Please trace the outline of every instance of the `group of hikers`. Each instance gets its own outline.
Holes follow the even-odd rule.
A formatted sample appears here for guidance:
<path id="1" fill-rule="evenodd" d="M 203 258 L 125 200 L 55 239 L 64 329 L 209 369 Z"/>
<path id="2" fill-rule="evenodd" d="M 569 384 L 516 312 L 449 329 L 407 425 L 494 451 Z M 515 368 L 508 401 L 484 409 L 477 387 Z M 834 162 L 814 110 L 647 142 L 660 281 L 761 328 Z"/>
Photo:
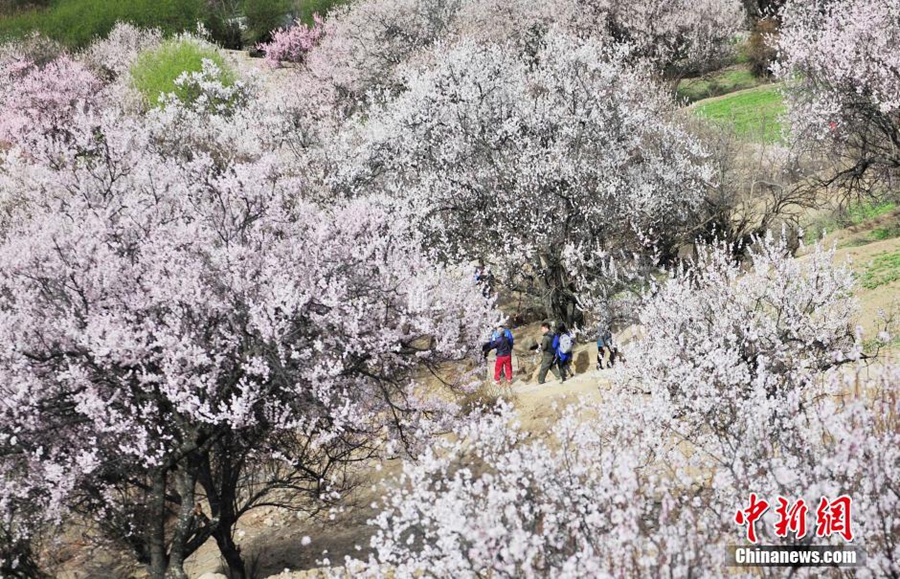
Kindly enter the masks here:
<path id="1" fill-rule="evenodd" d="M 545 384 L 547 373 L 551 373 L 562 382 L 574 374 L 571 369 L 575 339 L 563 323 L 555 325 L 545 321 L 541 325 L 541 341 L 530 348 L 539 350 L 541 357 L 541 363 L 538 375 L 539 384 Z M 503 378 L 510 386 L 513 381 L 512 359 L 514 340 L 511 330 L 504 324 L 500 324 L 493 332 L 489 341 L 483 345 L 482 350 L 485 359 L 491 351 L 496 351 L 496 359 L 494 371 L 494 382 L 500 385 Z M 608 321 L 600 321 L 597 330 L 597 370 L 603 369 L 604 358 L 608 356 L 608 367 L 612 367 L 619 356 Z M 481 287 L 483 295 L 489 300 L 494 296 L 494 277 L 489 268 L 479 261 L 475 267 L 474 282 Z"/>
<path id="2" fill-rule="evenodd" d="M 552 372 L 554 376 L 562 382 L 574 374 L 571 369 L 575 339 L 562 322 L 554 328 L 551 323 L 546 321 L 541 324 L 541 340 L 531 348 L 539 351 L 541 355 L 541 364 L 538 373 L 538 384 L 545 384 L 548 372 Z M 512 360 L 514 337 L 510 329 L 504 324 L 500 324 L 492 334 L 490 340 L 482 346 L 482 351 L 485 357 L 492 351 L 497 351 L 494 372 L 494 382 L 500 385 L 504 379 L 509 386 L 513 381 Z M 599 324 L 597 335 L 597 370 L 603 369 L 604 358 L 608 356 L 608 367 L 612 367 L 620 353 L 614 343 L 612 333 L 607 324 Z"/>

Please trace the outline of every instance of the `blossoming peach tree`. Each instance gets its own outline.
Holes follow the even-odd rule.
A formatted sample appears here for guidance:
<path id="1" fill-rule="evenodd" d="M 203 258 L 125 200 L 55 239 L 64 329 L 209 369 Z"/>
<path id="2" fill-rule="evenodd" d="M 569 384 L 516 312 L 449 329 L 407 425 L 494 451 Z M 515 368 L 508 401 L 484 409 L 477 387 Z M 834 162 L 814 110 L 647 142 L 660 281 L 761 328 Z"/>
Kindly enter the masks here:
<path id="1" fill-rule="evenodd" d="M 778 42 L 779 58 L 774 70 L 785 82 L 791 135 L 801 151 L 826 156 L 830 164 L 822 178 L 825 184 L 849 189 L 853 192 L 867 191 L 879 192 L 882 183 L 895 179 L 900 168 L 900 73 L 900 55 L 896 49 L 900 39 L 900 3 L 896 0 L 867 0 L 809 2 L 787 1 L 781 11 L 783 25 Z"/>
<path id="2" fill-rule="evenodd" d="M 586 255 L 601 249 L 643 251 L 650 247 L 668 255 L 689 229 L 711 173 L 705 163 L 703 146 L 675 121 L 671 100 L 644 69 L 625 64 L 622 49 L 609 49 L 562 34 L 551 34 L 533 60 L 503 45 L 464 41 L 437 53 L 435 65 L 409 70 L 406 80 L 409 90 L 369 111 L 360 131 L 345 138 L 346 149 L 333 173 L 333 187 L 351 196 L 377 188 L 394 201 L 402 215 L 417 224 L 429 246 L 450 261 L 481 258 L 510 273 L 506 278 L 522 284 L 523 274 L 531 275 L 550 315 L 571 323 L 580 319 L 574 289 L 563 255 L 569 245 Z"/>
<path id="3" fill-rule="evenodd" d="M 491 307 L 465 273 L 429 261 L 416 237 L 383 206 L 362 200 L 321 209 L 304 201 L 301 186 L 274 152 L 251 147 L 226 156 L 207 128 L 238 121 L 247 102 L 228 99 L 229 107 L 211 106 L 225 89 L 208 69 L 183 79 L 201 93 L 191 104 L 165 98 L 163 110 L 135 116 L 100 94 L 94 107 L 71 106 L 84 96 L 45 99 L 53 109 L 42 119 L 67 131 L 45 130 L 45 122 L 22 125 L 25 137 L 5 153 L 0 190 L 7 216 L 0 234 L 0 491 L 5 544 L 15 547 L 48 525 L 78 515 L 133 552 L 154 577 L 184 576 L 183 560 L 212 537 L 236 578 L 245 576 L 243 562 L 232 533 L 239 518 L 257 505 L 277 503 L 286 508 L 314 509 L 336 498 L 352 481 L 345 466 L 380 452 L 385 444 L 417 444 L 419 417 L 446 414 L 446 404 L 424 396 L 414 383 L 420 370 L 466 357 L 492 319 Z M 54 155 L 33 155 L 36 138 Z M 6 559 L 3 567 L 24 569 L 26 560 Z M 170 138 L 176 127 L 191 149 Z"/>
<path id="4" fill-rule="evenodd" d="M 554 0 L 538 3 L 515 0 L 369 0 L 334 8 L 324 20 L 320 47 L 309 52 L 305 59 L 314 76 L 335 88 L 342 99 L 366 101 L 372 89 L 402 90 L 404 83 L 398 69 L 409 60 L 426 59 L 437 45 L 462 38 L 512 44 L 524 52 L 533 53 L 547 33 L 554 29 L 603 44 L 627 43 L 632 46 L 634 56 L 651 61 L 658 72 L 669 75 L 679 71 L 708 69 L 730 51 L 734 35 L 743 27 L 746 14 L 739 0 L 704 0 L 700 1 L 636 0 L 629 2 L 602 0 Z M 306 32 L 299 26 L 278 45 L 301 45 L 317 28 Z"/>

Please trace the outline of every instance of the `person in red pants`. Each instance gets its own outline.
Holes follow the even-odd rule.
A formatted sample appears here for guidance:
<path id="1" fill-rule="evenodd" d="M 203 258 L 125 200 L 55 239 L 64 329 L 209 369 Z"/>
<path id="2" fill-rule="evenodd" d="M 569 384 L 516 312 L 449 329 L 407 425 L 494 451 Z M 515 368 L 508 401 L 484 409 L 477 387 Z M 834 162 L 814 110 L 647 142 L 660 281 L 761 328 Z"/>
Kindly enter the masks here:
<path id="1" fill-rule="evenodd" d="M 497 384 L 500 385 L 502 376 L 510 386 L 513 380 L 512 367 L 512 352 L 514 339 L 509 329 L 502 326 L 493 335 L 490 343 L 484 346 L 485 357 L 490 350 L 496 350 L 496 356 L 494 379 Z"/>

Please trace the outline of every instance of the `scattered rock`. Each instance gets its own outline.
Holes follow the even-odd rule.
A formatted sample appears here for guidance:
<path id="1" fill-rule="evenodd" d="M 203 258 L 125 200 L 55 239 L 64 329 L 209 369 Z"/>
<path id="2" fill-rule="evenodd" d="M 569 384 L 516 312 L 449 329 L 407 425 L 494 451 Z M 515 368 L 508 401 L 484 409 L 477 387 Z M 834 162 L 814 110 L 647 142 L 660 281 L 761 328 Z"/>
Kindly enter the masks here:
<path id="1" fill-rule="evenodd" d="M 537 365 L 532 356 L 528 356 L 516 355 L 517 367 L 516 374 L 521 377 L 530 377 L 534 372 Z"/>
<path id="2" fill-rule="evenodd" d="M 429 350 L 434 348 L 436 340 L 433 336 L 429 335 L 424 335 L 426 336 L 421 336 L 413 340 L 410 344 L 411 347 L 418 350 Z"/>
<path id="3" fill-rule="evenodd" d="M 229 579 L 226 575 L 219 573 L 208 572 L 199 576 L 197 579 Z"/>
<path id="4" fill-rule="evenodd" d="M 576 374 L 580 374 L 586 372 L 590 367 L 590 355 L 587 348 L 576 353 L 575 355 L 573 367 Z"/>
<path id="5" fill-rule="evenodd" d="M 518 345 L 520 349 L 527 352 L 532 350 L 537 347 L 537 342 L 535 338 L 531 336 L 527 336 L 521 339 Z"/>

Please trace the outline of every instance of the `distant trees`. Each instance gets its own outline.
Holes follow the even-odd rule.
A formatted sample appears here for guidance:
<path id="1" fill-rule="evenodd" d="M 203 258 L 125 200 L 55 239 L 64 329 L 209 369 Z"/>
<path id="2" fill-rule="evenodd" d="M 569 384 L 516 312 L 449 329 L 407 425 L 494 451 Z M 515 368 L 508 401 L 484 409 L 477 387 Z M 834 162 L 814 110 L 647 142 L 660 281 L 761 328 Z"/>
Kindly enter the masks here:
<path id="1" fill-rule="evenodd" d="M 511 42 L 524 52 L 534 53 L 540 46 L 542 37 L 552 30 L 565 32 L 582 39 L 592 39 L 601 44 L 628 43 L 631 47 L 631 58 L 651 61 L 657 69 L 669 75 L 678 75 L 686 71 L 707 70 L 729 51 L 734 36 L 745 23 L 746 15 L 739 0 L 719 0 L 685 1 L 645 0 L 625 2 L 602 0 L 554 0 L 539 3 L 501 0 L 369 0 L 337 8 L 326 17 L 321 47 L 310 54 L 308 63 L 313 75 L 336 89 L 343 103 L 351 109 L 366 99 L 369 89 L 403 90 L 404 82 L 397 74 L 399 65 L 409 60 L 427 62 L 432 48 L 437 42 L 451 42 L 463 38 L 501 43 Z"/>
<path id="2" fill-rule="evenodd" d="M 783 22 L 778 46 L 780 57 L 775 70 L 785 82 L 792 137 L 802 152 L 826 156 L 835 169 L 824 171 L 823 184 L 854 192 L 877 191 L 883 183 L 896 183 L 900 162 L 900 56 L 895 47 L 900 43 L 900 3 L 896 0 L 865 0 L 810 2 L 788 0 L 780 14 Z"/>
<path id="3" fill-rule="evenodd" d="M 581 308 L 573 272 L 588 264 L 595 252 L 659 253 L 665 260 L 685 238 L 711 175 L 702 145 L 676 122 L 671 98 L 646 69 L 627 64 L 627 49 L 605 48 L 592 41 L 582 42 L 564 33 L 550 33 L 533 57 L 524 56 L 507 46 L 464 41 L 435 53 L 433 65 L 411 70 L 404 78 L 409 90 L 373 108 L 335 168 L 333 185 L 351 195 L 364 194 L 375 187 L 387 194 L 403 216 L 418 225 L 426 243 L 452 262 L 483 257 L 506 272 L 514 285 L 532 277 L 549 315 L 571 323 L 579 320 Z"/>
<path id="4" fill-rule="evenodd" d="M 652 61 L 667 75 L 679 75 L 688 72 L 704 72 L 718 65 L 730 50 L 736 34 L 746 26 L 747 14 L 739 0 L 678 0 L 674 1 L 658 0 L 642 0 L 635 2 L 622 2 L 610 0 L 606 2 L 589 2 L 585 5 L 602 12 L 600 16 L 613 40 L 633 45 L 637 54 Z"/>
<path id="5" fill-rule="evenodd" d="M 351 3 L 335 8 L 323 21 L 323 36 L 318 47 L 309 53 L 307 61 L 311 76 L 334 93 L 340 109 L 352 112 L 364 103 L 370 90 L 381 89 L 393 90 L 399 88 L 396 68 L 416 53 L 423 51 L 448 33 L 450 24 L 460 5 L 459 0 L 374 0 L 365 2 Z"/>

